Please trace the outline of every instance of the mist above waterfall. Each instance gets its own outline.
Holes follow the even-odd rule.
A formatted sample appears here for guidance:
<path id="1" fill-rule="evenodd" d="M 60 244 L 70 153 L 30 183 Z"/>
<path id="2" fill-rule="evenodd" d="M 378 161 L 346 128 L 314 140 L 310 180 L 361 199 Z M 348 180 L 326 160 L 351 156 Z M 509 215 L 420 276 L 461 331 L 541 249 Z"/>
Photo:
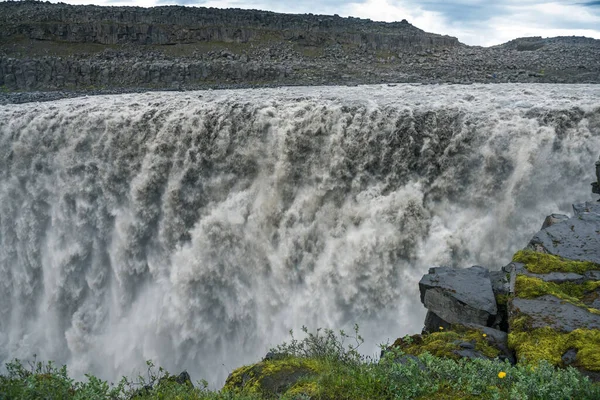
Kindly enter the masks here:
<path id="1" fill-rule="evenodd" d="M 67 364 L 76 375 L 89 371 L 111 380 L 142 367 L 148 358 L 174 372 L 187 369 L 194 379 L 206 378 L 218 385 L 232 369 L 262 357 L 269 348 L 287 339 L 289 328 L 347 328 L 357 322 L 369 342 L 364 351 L 374 353 L 375 345 L 421 329 L 425 311 L 419 303 L 417 282 L 429 267 L 440 265 L 501 267 L 538 230 L 545 215 L 554 212 L 570 213 L 570 203 L 589 199 L 594 163 L 600 151 L 600 87 L 581 85 L 506 85 L 295 88 L 138 94 L 70 99 L 55 102 L 0 106 L 0 362 L 36 357 Z"/>

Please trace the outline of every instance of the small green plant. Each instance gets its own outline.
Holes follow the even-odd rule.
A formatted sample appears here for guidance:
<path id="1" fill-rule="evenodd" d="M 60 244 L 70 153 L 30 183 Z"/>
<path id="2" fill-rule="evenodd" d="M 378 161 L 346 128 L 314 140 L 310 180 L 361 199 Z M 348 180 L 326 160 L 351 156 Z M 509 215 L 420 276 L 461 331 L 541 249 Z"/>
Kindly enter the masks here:
<path id="1" fill-rule="evenodd" d="M 123 392 L 123 383 L 113 386 L 91 375 L 85 375 L 88 382 L 76 382 L 68 376 L 67 367 L 63 366 L 59 368 L 51 362 L 44 363 L 36 361 L 34 356 L 34 361 L 28 363 L 28 367 L 24 366 L 18 358 L 6 364 L 6 368 L 8 372 L 6 376 L 0 376 L 0 399 L 107 399 L 118 398 Z"/>
<path id="2" fill-rule="evenodd" d="M 354 335 L 346 334 L 345 330 L 340 330 L 338 336 L 332 329 L 317 329 L 315 333 L 309 332 L 305 326 L 302 327 L 302 332 L 307 336 L 301 340 L 295 339 L 293 330 L 290 330 L 291 339 L 289 343 L 285 342 L 270 350 L 271 353 L 293 357 L 326 359 L 332 361 L 337 361 L 347 363 L 359 363 L 364 361 L 364 357 L 359 353 L 358 349 L 365 342 L 360 334 L 358 325 L 354 325 Z M 345 343 L 348 339 L 352 340 L 354 343 Z"/>

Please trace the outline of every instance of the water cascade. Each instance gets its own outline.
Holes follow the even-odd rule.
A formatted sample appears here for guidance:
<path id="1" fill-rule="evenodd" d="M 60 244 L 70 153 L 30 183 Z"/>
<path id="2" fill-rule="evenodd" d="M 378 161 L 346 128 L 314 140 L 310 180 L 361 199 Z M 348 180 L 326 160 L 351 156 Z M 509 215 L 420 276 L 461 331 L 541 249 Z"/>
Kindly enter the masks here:
<path id="1" fill-rule="evenodd" d="M 67 99 L 55 102 L 0 106 L 0 363 L 13 358 L 51 360 L 68 365 L 75 375 L 90 371 L 111 380 L 142 367 L 147 358 L 175 373 L 187 368 L 194 379 L 206 378 L 218 386 L 232 369 L 256 360 L 302 326 L 342 329 L 357 323 L 368 342 L 363 350 L 373 355 L 377 344 L 421 329 L 425 310 L 419 303 L 417 282 L 431 265 L 502 267 L 539 227 L 545 215 L 554 212 L 570 213 L 571 202 L 589 199 L 594 162 L 600 151 L 600 87 L 581 85 L 505 85 L 441 86 L 414 85 L 153 93 Z"/>

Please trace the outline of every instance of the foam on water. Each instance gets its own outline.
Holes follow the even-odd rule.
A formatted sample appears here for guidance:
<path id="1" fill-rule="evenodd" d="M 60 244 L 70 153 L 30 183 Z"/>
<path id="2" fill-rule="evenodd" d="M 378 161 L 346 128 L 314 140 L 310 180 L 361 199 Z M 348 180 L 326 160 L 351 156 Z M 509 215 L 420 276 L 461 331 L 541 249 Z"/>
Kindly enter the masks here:
<path id="1" fill-rule="evenodd" d="M 188 368 L 194 379 L 206 378 L 218 386 L 232 369 L 260 358 L 271 347 L 288 338 L 289 329 L 328 327 L 341 330 L 358 323 L 369 342 L 364 351 L 375 354 L 377 344 L 421 329 L 425 311 L 419 301 L 417 282 L 430 266 L 440 265 L 501 267 L 517 249 L 524 246 L 549 212 L 570 213 L 570 202 L 589 199 L 594 162 L 600 151 L 600 87 L 589 85 L 516 85 L 328 87 L 134 94 L 83 98 L 0 107 L 0 363 L 16 357 L 46 359 L 68 364 L 75 375 L 90 371 L 110 380 L 142 368 L 148 358 L 174 372 Z"/>

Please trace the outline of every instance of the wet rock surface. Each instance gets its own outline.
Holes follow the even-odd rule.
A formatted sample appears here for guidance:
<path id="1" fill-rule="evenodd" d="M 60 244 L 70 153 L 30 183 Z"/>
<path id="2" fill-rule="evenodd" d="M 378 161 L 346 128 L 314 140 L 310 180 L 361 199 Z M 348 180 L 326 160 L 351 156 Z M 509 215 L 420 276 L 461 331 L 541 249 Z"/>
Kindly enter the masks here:
<path id="1" fill-rule="evenodd" d="M 495 317 L 498 312 L 488 269 L 478 266 L 474 266 L 468 269 L 456 269 L 444 267 L 430 269 L 429 274 L 424 276 L 419 283 L 419 287 L 421 295 L 421 300 L 425 307 L 443 320 L 451 324 L 456 323 L 472 323 L 487 326 Z"/>
<path id="2" fill-rule="evenodd" d="M 355 18 L 317 15 L 291 15 L 252 10 L 228 10 L 168 6 L 155 8 L 78 6 L 29 2 L 0 2 L 0 88 L 4 91 L 85 91 L 90 93 L 115 89 L 130 91 L 153 89 L 179 90 L 227 87 L 247 87 L 289 85 L 351 85 L 390 82 L 452 83 L 456 84 L 522 82 L 567 83 L 600 83 L 600 41 L 582 37 L 522 38 L 494 47 L 467 46 L 452 37 L 427 33 L 407 22 L 385 23 Z"/>
<path id="3" fill-rule="evenodd" d="M 564 219 L 543 229 L 534 236 L 528 247 L 535 250 L 562 257 L 574 260 L 587 261 L 600 264 L 600 204 L 592 202 L 573 205 L 574 216 L 568 219 Z"/>
<path id="4" fill-rule="evenodd" d="M 569 303 L 550 295 L 546 295 L 535 299 L 526 299 L 516 298 L 512 300 L 511 307 L 511 312 L 517 314 L 525 315 L 529 317 L 527 323 L 529 329 L 548 327 L 561 332 L 571 332 L 576 329 L 600 329 L 600 315 L 592 313 L 582 308 Z"/>

